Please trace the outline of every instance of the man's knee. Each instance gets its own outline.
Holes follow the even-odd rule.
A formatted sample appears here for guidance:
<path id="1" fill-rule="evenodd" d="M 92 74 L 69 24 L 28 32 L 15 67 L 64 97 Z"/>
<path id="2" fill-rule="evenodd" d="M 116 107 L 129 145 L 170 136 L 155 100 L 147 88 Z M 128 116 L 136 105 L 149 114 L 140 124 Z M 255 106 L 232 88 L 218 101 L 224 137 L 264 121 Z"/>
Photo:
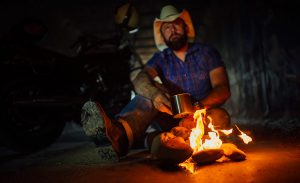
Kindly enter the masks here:
<path id="1" fill-rule="evenodd" d="M 207 111 L 206 115 L 211 117 L 212 121 L 212 123 L 215 129 L 225 129 L 229 128 L 231 119 L 229 114 L 225 109 L 221 108 L 212 108 L 208 110 Z"/>

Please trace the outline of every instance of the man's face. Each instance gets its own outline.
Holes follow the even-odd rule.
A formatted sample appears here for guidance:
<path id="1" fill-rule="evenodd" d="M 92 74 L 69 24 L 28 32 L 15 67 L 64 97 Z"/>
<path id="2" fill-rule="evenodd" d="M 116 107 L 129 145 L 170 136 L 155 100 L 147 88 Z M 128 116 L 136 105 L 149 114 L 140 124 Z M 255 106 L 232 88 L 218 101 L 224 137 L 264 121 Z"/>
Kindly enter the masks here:
<path id="1" fill-rule="evenodd" d="M 180 49 L 186 44 L 187 40 L 186 27 L 182 19 L 178 18 L 172 22 L 166 22 L 162 24 L 161 28 L 161 32 L 165 42 L 168 47 L 176 51 Z"/>

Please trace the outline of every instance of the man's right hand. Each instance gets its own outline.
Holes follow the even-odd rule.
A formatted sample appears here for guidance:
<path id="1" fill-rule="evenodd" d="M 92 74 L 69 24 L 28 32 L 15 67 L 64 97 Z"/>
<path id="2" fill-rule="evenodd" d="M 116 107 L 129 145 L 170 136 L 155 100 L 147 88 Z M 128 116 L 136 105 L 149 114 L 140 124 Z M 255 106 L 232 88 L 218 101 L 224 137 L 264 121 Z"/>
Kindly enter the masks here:
<path id="1" fill-rule="evenodd" d="M 153 94 L 151 99 L 155 108 L 159 111 L 166 113 L 170 115 L 173 115 L 171 108 L 171 104 L 169 98 L 170 96 L 166 93 L 164 93 L 159 90 L 158 90 Z"/>
<path id="2" fill-rule="evenodd" d="M 151 80 L 158 73 L 153 69 L 151 67 L 140 72 L 136 77 L 133 82 L 135 89 L 136 92 L 141 95 L 152 100 L 154 106 L 157 110 L 168 114 L 173 115 L 171 109 L 171 103 L 169 99 L 170 97 L 167 90 L 163 85 Z M 149 74 L 149 72 L 151 73 L 153 74 Z"/>

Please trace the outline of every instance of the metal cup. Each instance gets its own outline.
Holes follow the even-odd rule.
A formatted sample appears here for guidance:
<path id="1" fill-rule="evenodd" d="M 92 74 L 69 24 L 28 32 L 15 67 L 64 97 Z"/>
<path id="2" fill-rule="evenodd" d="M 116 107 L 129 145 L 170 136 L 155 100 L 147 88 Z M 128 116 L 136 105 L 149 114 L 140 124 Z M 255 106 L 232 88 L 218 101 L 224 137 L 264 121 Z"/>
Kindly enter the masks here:
<path id="1" fill-rule="evenodd" d="M 179 94 L 171 96 L 171 99 L 172 109 L 174 116 L 172 117 L 177 118 L 183 118 L 189 115 L 194 113 L 194 109 L 191 100 L 191 95 L 188 93 L 182 93 L 180 94 Z"/>

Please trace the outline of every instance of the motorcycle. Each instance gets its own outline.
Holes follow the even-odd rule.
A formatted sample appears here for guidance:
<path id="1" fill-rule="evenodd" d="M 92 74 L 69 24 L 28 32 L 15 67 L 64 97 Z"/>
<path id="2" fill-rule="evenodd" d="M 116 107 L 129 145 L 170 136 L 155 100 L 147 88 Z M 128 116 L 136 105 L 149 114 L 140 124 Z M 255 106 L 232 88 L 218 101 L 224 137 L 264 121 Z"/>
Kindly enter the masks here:
<path id="1" fill-rule="evenodd" d="M 132 49 L 128 46 L 124 46 L 120 48 L 120 41 L 119 37 L 114 37 L 113 39 L 101 40 L 93 36 L 82 36 L 71 47 L 77 50 L 77 56 L 71 58 L 63 55 L 32 44 L 14 43 L 2 41 L 1 52 L 0 56 L 1 62 L 0 73 L 1 71 L 0 113 L 1 117 L 0 140 L 2 144 L 16 151 L 24 153 L 35 151 L 48 146 L 56 140 L 60 135 L 67 121 L 71 121 L 80 122 L 81 107 L 87 100 L 99 101 L 107 112 L 108 116 L 112 117 L 117 113 L 128 103 L 132 96 L 133 88 L 130 78 L 130 73 L 137 68 L 132 68 L 130 61 L 132 58 Z"/>

